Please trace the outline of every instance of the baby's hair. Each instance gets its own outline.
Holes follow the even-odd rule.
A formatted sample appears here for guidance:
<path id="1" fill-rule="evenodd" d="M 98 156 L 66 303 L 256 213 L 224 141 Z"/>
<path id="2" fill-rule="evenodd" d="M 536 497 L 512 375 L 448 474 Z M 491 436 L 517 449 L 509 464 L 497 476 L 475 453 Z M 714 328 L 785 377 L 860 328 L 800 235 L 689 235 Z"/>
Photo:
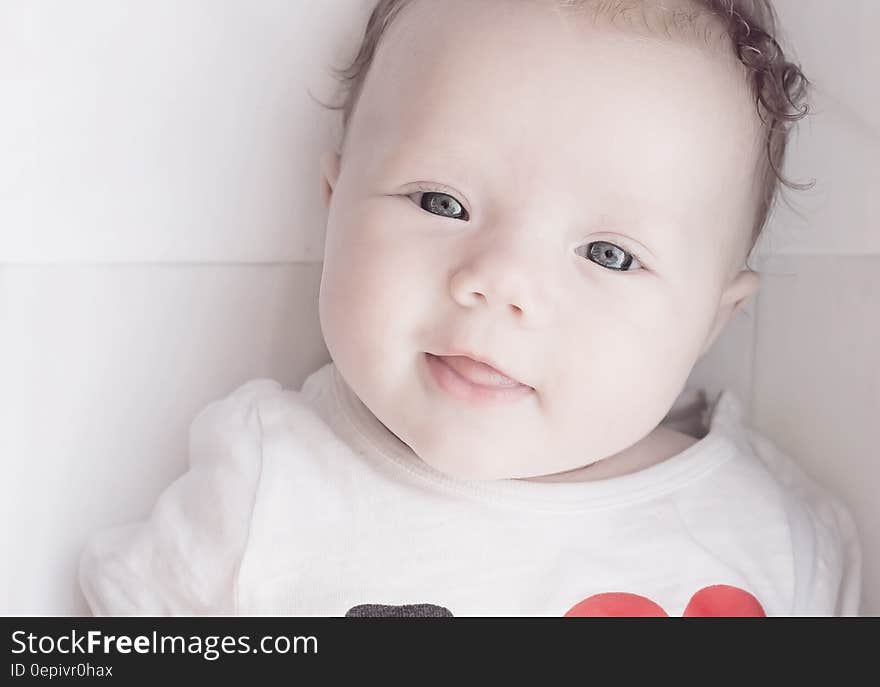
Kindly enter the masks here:
<path id="1" fill-rule="evenodd" d="M 755 212 L 749 246 L 753 247 L 764 228 L 782 184 L 797 190 L 810 190 L 815 184 L 815 180 L 807 184 L 797 184 L 784 179 L 781 172 L 792 125 L 810 112 L 806 97 L 811 84 L 797 65 L 787 60 L 776 38 L 778 18 L 770 0 L 684 0 L 684 5 L 692 10 L 667 8 L 663 2 L 640 0 L 545 0 L 557 9 L 592 10 L 592 21 L 622 17 L 631 28 L 634 20 L 640 20 L 641 27 L 655 36 L 659 28 L 649 24 L 649 19 L 663 19 L 659 29 L 667 39 L 677 39 L 702 37 L 706 46 L 713 45 L 712 27 L 722 26 L 734 55 L 747 69 L 748 81 L 762 125 L 766 155 L 761 157 L 758 168 L 760 195 Z M 342 69 L 331 68 L 340 84 L 343 99 L 340 105 L 322 105 L 334 110 L 342 110 L 342 149 L 345 144 L 349 123 L 380 40 L 394 19 L 412 0 L 378 0 L 368 20 L 362 41 L 354 59 Z M 634 8 L 640 10 L 638 16 L 631 13 Z"/>

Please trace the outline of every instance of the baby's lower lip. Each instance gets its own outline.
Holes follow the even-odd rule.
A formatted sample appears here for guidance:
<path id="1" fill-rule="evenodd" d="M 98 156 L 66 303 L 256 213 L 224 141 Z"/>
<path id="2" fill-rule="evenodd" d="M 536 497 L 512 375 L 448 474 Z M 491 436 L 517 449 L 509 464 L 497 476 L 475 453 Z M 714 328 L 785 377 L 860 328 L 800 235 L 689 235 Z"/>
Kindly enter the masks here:
<path id="1" fill-rule="evenodd" d="M 424 356 L 426 365 L 429 375 L 438 386 L 447 393 L 457 399 L 475 403 L 482 403 L 503 402 L 517 400 L 529 395 L 534 391 L 532 387 L 522 384 L 499 386 L 492 386 L 476 384 L 465 378 L 444 362 L 442 358 L 426 352 Z"/>

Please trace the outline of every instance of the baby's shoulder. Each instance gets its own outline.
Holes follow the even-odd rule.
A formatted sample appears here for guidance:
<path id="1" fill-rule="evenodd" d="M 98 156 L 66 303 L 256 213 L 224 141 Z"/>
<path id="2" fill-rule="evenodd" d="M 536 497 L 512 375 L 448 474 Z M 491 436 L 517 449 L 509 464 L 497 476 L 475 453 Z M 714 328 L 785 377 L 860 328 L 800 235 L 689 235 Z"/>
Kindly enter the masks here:
<path id="1" fill-rule="evenodd" d="M 192 423 L 197 424 L 210 424 L 217 421 L 224 420 L 254 412 L 260 401 L 277 397 L 285 391 L 280 382 L 267 378 L 254 378 L 243 383 L 224 396 L 219 397 L 208 403 L 198 414 Z"/>
<path id="2" fill-rule="evenodd" d="M 835 530 L 847 527 L 850 523 L 849 512 L 840 498 L 829 488 L 821 484 L 775 441 L 752 428 L 745 428 L 742 435 L 738 435 L 735 441 L 727 442 L 734 457 L 721 464 L 720 469 L 710 474 L 704 485 L 708 493 L 703 496 L 741 514 L 744 519 L 751 522 L 755 516 L 772 508 L 785 513 L 786 524 L 790 525 L 795 517 L 808 521 L 819 534 L 830 535 Z"/>
<path id="3" fill-rule="evenodd" d="M 190 441 L 219 434 L 225 437 L 230 437 L 240 432 L 255 431 L 259 434 L 259 426 L 256 415 L 259 401 L 276 395 L 281 389 L 281 384 L 274 380 L 259 378 L 242 383 L 232 391 L 209 402 L 197 413 L 190 423 Z"/>
<path id="4" fill-rule="evenodd" d="M 314 421 L 313 415 L 299 391 L 284 388 L 280 382 L 267 378 L 255 378 L 242 383 L 227 394 L 208 403 L 192 420 L 189 427 L 189 467 L 203 475 L 205 470 L 220 473 L 217 478 L 234 473 L 245 473 L 249 476 L 259 473 L 263 460 L 263 447 L 268 437 L 276 432 L 278 427 L 296 428 Z"/>
<path id="5" fill-rule="evenodd" d="M 304 406 L 305 401 L 299 391 L 285 388 L 280 382 L 269 378 L 254 378 L 241 384 L 229 393 L 210 402 L 196 415 L 191 424 L 191 435 L 209 435 L 218 433 L 228 437 L 242 431 L 260 434 L 268 422 L 275 420 L 280 413 Z"/>
<path id="6" fill-rule="evenodd" d="M 755 551 L 756 575 L 770 566 L 785 571 L 788 605 L 793 615 L 849 615 L 857 613 L 860 590 L 861 549 L 855 524 L 849 510 L 840 497 L 811 476 L 797 461 L 770 438 L 752 429 L 746 429 L 743 441 L 737 441 L 736 455 L 702 481 L 679 511 L 687 514 L 691 533 L 703 533 L 707 539 L 727 542 L 740 551 Z M 779 566 L 771 566 L 771 561 L 784 562 Z"/>
<path id="7" fill-rule="evenodd" d="M 752 429 L 749 433 L 750 443 L 779 486 L 785 504 L 795 573 L 799 583 L 795 596 L 794 607 L 800 614 L 825 615 L 857 615 L 860 599 L 862 552 L 857 527 L 849 508 L 838 494 L 815 479 L 775 442 Z"/>

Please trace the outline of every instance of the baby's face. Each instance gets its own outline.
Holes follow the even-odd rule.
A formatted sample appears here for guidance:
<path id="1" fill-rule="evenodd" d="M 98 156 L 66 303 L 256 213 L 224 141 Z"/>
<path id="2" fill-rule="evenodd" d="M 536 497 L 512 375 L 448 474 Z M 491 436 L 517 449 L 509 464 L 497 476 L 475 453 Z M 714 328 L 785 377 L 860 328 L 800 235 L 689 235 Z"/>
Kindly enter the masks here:
<path id="1" fill-rule="evenodd" d="M 759 120 L 736 65 L 688 47 L 554 13 L 550 4 L 486 0 L 449 0 L 442 3 L 418 2 L 404 10 L 380 45 L 352 121 L 341 165 L 332 153 L 322 159 L 329 210 L 320 300 L 321 329 L 340 373 L 368 408 L 424 461 L 447 474 L 466 479 L 526 478 L 567 471 L 621 454 L 653 432 L 680 393 L 696 360 L 711 344 L 733 312 L 758 286 L 754 273 L 738 271 L 748 249 L 753 170 L 760 148 Z M 512 401 L 477 403 L 455 397 L 435 383 L 425 353 L 447 354 L 458 348 L 485 357 L 534 390 Z"/>

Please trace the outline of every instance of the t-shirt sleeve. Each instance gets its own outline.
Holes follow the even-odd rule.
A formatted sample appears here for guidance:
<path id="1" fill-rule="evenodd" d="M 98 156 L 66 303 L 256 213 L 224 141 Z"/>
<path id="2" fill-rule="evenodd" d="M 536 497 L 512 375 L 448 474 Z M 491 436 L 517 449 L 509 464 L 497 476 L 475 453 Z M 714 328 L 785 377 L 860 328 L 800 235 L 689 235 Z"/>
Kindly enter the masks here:
<path id="1" fill-rule="evenodd" d="M 837 497 L 823 490 L 816 490 L 790 511 L 796 587 L 792 616 L 858 616 L 860 608 L 862 555 L 856 526 L 848 509 Z"/>
<path id="2" fill-rule="evenodd" d="M 79 558 L 79 584 L 94 615 L 204 615 L 236 613 L 235 580 L 247 541 L 255 496 L 262 465 L 262 430 L 259 409 L 259 398 L 282 390 L 279 383 L 269 379 L 255 379 L 245 383 L 228 396 L 210 404 L 193 419 L 189 429 L 189 469 L 162 492 L 146 520 L 98 532 L 89 538 Z"/>
<path id="3" fill-rule="evenodd" d="M 837 495 L 820 485 L 774 443 L 766 438 L 752 434 L 752 441 L 760 456 L 771 466 L 785 489 L 784 495 L 790 533 L 794 580 L 794 589 L 791 616 L 858 616 L 860 608 L 862 577 L 862 552 L 857 528 L 849 509 Z"/>

